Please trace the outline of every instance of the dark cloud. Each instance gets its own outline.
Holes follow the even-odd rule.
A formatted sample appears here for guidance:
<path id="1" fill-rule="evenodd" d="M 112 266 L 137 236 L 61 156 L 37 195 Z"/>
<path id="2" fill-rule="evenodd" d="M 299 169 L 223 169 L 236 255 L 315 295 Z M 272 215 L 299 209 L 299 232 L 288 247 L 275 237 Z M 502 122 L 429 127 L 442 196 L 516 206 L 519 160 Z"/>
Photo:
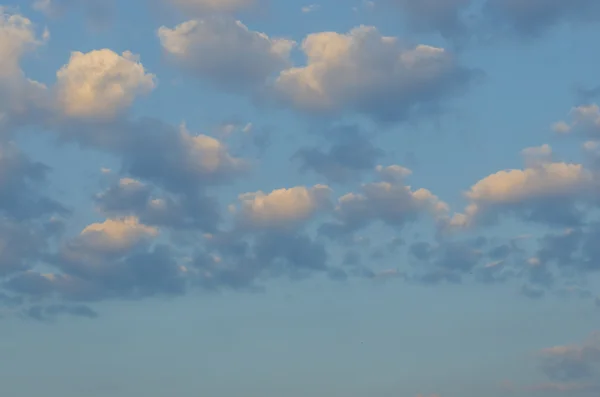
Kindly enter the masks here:
<path id="1" fill-rule="evenodd" d="M 50 168 L 42 163 L 32 161 L 11 142 L 0 143 L 0 215 L 20 221 L 36 218 L 45 215 L 66 215 L 70 212 L 62 205 L 40 192 Z"/>
<path id="2" fill-rule="evenodd" d="M 575 23 L 597 22 L 600 16 L 600 6 L 596 0 L 486 0 L 480 2 L 472 0 L 388 0 L 400 10 L 411 28 L 420 32 L 436 32 L 447 38 L 455 40 L 492 33 L 494 35 L 501 33 L 517 34 L 522 37 L 536 37 L 544 33 L 551 28 L 562 23 Z"/>
<path id="3" fill-rule="evenodd" d="M 362 172 L 374 169 L 377 164 L 377 160 L 384 155 L 384 151 L 374 146 L 368 136 L 355 127 L 348 126 L 330 131 L 325 135 L 331 143 L 325 150 L 320 146 L 300 148 L 294 155 L 293 159 L 298 160 L 302 171 L 312 171 L 323 176 L 331 183 L 343 183 L 356 180 L 360 177 Z"/>
<path id="4" fill-rule="evenodd" d="M 180 231 L 197 229 L 212 232 L 216 231 L 221 218 L 218 204 L 216 200 L 200 193 L 180 194 L 170 194 L 164 193 L 150 184 L 145 184 L 135 180 L 125 179 L 121 180 L 93 198 L 98 209 L 103 213 L 109 216 L 136 216 L 144 224 L 165 227 Z"/>
<path id="5" fill-rule="evenodd" d="M 557 25 L 562 22 L 576 22 L 597 21 L 600 16 L 600 4 L 594 0 L 571 0 L 567 1 L 561 0 L 487 0 L 485 10 L 488 17 L 495 21 L 512 29 L 520 35 L 529 36 L 536 36 L 542 33 L 549 28 Z"/>

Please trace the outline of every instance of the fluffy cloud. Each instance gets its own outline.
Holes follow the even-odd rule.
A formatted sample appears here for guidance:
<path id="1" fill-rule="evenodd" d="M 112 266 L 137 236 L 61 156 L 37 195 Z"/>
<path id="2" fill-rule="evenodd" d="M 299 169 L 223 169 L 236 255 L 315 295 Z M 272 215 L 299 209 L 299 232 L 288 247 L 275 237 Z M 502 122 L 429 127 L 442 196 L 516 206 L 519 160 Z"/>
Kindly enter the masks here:
<path id="1" fill-rule="evenodd" d="M 600 16 L 600 7 L 595 0 L 576 0 L 572 1 L 556 0 L 485 0 L 481 2 L 472 0 L 389 0 L 402 11 L 410 26 L 416 30 L 438 32 L 446 37 L 456 38 L 469 34 L 481 34 L 484 26 L 488 29 L 491 25 L 496 32 L 507 30 L 522 36 L 536 36 L 563 22 L 578 22 L 597 21 Z M 478 11 L 480 5 L 483 12 Z"/>
<path id="2" fill-rule="evenodd" d="M 0 137 L 10 134 L 17 126 L 29 123 L 31 118 L 36 118 L 36 113 L 41 112 L 47 104 L 46 88 L 43 84 L 26 78 L 21 68 L 21 62 L 24 56 L 44 43 L 48 37 L 47 30 L 40 36 L 37 31 L 36 27 L 31 20 L 19 14 L 9 13 L 7 9 L 0 5 Z"/>
<path id="3" fill-rule="evenodd" d="M 436 219 L 443 219 L 449 210 L 447 204 L 442 201 L 428 190 L 423 188 L 414 190 L 400 180 L 368 183 L 363 185 L 360 193 L 349 193 L 339 198 L 335 210 L 335 215 L 338 222 L 323 225 L 322 231 L 327 234 L 335 234 L 350 232 L 366 226 L 375 221 L 380 221 L 392 226 L 400 227 L 416 220 L 423 214 L 429 214 Z M 390 170 L 408 170 L 399 166 L 392 166 L 388 168 L 378 167 L 379 171 Z"/>
<path id="4" fill-rule="evenodd" d="M 598 138 L 600 134 L 600 108 L 597 104 L 593 103 L 587 105 L 583 105 L 573 108 L 570 113 L 571 119 L 569 122 L 564 121 L 560 121 L 554 124 L 553 127 L 554 131 L 561 134 L 578 133 L 593 138 Z"/>
<path id="5" fill-rule="evenodd" d="M 361 26 L 345 34 L 326 32 L 311 34 L 302 42 L 302 49 L 308 59 L 305 66 L 289 68 L 281 72 L 275 83 L 275 89 L 281 97 L 295 107 L 307 111 L 322 114 L 350 111 L 361 113 L 380 121 L 396 121 L 436 106 L 440 101 L 465 90 L 473 78 L 473 71 L 461 66 L 450 52 L 441 48 L 422 45 L 411 48 L 403 46 L 397 38 L 382 36 L 375 27 Z"/>
<path id="6" fill-rule="evenodd" d="M 158 36 L 164 50 L 170 59 L 189 73 L 230 89 L 235 89 L 263 84 L 267 78 L 287 66 L 294 42 L 286 39 L 269 38 L 266 34 L 250 30 L 243 23 L 230 18 L 218 17 L 193 20 L 182 23 L 174 28 L 162 27 L 158 29 Z"/>
<path id="7" fill-rule="evenodd" d="M 98 27 L 107 23 L 113 15 L 115 3 L 115 0 L 35 0 L 32 6 L 34 10 L 41 12 L 47 16 L 52 17 L 60 17 L 72 9 L 77 8 L 83 8 L 86 13 L 86 17 L 94 24 Z"/>
<path id="8" fill-rule="evenodd" d="M 57 100 L 63 113 L 68 117 L 77 118 L 113 118 L 126 110 L 133 102 L 136 96 L 150 92 L 155 86 L 155 76 L 147 72 L 137 56 L 128 51 L 120 55 L 108 49 L 90 51 L 89 53 L 73 52 L 68 63 L 57 72 Z"/>
<path id="9" fill-rule="evenodd" d="M 34 49 L 42 43 L 42 39 L 38 37 L 35 27 L 31 20 L 19 14 L 10 14 L 5 7 L 0 6 L 0 78 L 11 76 L 18 76 L 21 72 L 19 63 L 24 54 Z"/>
<path id="10" fill-rule="evenodd" d="M 452 221 L 456 224 L 466 225 L 481 222 L 485 223 L 495 220 L 499 214 L 513 214 L 526 220 L 563 225 L 576 224 L 581 222 L 583 214 L 576 204 L 589 203 L 593 194 L 598 191 L 598 181 L 593 172 L 578 164 L 559 162 L 547 162 L 551 153 L 550 147 L 546 145 L 540 148 L 531 148 L 523 151 L 530 168 L 500 171 L 484 178 L 473 185 L 465 195 L 470 203 L 463 214 L 456 215 Z"/>
<path id="11" fill-rule="evenodd" d="M 101 223 L 90 224 L 83 229 L 76 243 L 77 247 L 96 252 L 111 254 L 125 252 L 129 251 L 135 245 L 150 238 L 155 238 L 158 234 L 158 229 L 141 224 L 136 218 L 131 217 L 120 219 L 108 219 Z"/>
<path id="12" fill-rule="evenodd" d="M 311 188 L 299 186 L 288 189 L 284 188 L 274 190 L 267 195 L 261 191 L 240 195 L 241 208 L 237 218 L 244 227 L 261 228 L 274 228 L 291 226 L 307 220 L 319 210 L 328 206 L 331 192 L 330 188 L 324 185 L 316 185 Z"/>
<path id="13" fill-rule="evenodd" d="M 162 193 L 152 185 L 129 178 L 121 178 L 118 182 L 94 197 L 94 201 L 99 211 L 109 216 L 133 216 L 139 218 L 140 222 L 145 224 L 169 228 L 176 230 L 191 230 L 198 229 L 212 232 L 216 230 L 220 217 L 217 203 L 211 198 L 200 195 L 173 195 Z"/>
<path id="14" fill-rule="evenodd" d="M 0 215 L 19 220 L 37 218 L 44 215 L 66 215 L 69 211 L 58 202 L 42 194 L 39 188 L 46 178 L 49 169 L 46 165 L 31 160 L 17 148 L 13 142 L 0 144 Z"/>
<path id="15" fill-rule="evenodd" d="M 598 379 L 600 367 L 600 334 L 594 333 L 588 340 L 579 345 L 556 346 L 544 349 L 540 352 L 541 366 L 544 373 L 552 380 L 561 382 Z"/>

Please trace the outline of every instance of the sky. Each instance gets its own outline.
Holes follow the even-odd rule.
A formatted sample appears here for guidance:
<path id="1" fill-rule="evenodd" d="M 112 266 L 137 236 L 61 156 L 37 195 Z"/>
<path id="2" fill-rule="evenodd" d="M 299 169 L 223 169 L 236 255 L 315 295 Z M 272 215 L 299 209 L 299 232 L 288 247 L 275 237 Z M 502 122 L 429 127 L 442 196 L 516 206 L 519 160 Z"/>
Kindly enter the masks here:
<path id="1" fill-rule="evenodd" d="M 198 397 L 493 397 L 598 396 L 600 389 L 600 82 L 599 74 L 600 3 L 596 0 L 320 0 L 317 4 L 299 0 L 0 0 L 0 394 L 12 397 Z"/>

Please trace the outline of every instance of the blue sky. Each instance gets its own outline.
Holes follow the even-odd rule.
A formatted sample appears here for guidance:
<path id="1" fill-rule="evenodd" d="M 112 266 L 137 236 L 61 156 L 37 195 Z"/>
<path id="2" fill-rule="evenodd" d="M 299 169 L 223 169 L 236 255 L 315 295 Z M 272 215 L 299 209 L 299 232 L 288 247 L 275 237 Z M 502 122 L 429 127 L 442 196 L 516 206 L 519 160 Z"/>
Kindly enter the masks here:
<path id="1" fill-rule="evenodd" d="M 352 397 L 480 397 L 597 396 L 600 389 L 600 249 L 600 123 L 599 38 L 600 4 L 593 0 L 389 0 L 312 3 L 294 0 L 62 0 L 6 1 L 0 5 L 0 358 L 0 391 L 8 396 L 91 397 L 101 396 Z"/>

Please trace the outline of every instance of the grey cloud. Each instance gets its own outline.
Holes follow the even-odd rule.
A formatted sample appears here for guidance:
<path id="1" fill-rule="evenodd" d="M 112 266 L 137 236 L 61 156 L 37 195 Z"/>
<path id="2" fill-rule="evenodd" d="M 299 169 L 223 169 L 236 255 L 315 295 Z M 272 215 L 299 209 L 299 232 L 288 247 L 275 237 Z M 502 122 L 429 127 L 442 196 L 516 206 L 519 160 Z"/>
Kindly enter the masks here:
<path id="1" fill-rule="evenodd" d="M 43 215 L 66 215 L 70 212 L 58 202 L 40 193 L 41 188 L 45 180 L 50 168 L 42 163 L 32 161 L 12 143 L 0 143 L 0 214 L 18 220 L 25 220 L 39 217 Z"/>
<path id="2" fill-rule="evenodd" d="M 600 16 L 600 4 L 594 0 L 571 0 L 569 1 L 559 0 L 487 0 L 485 11 L 491 19 L 509 27 L 519 34 L 527 36 L 534 36 L 538 35 L 551 27 L 563 22 L 568 22 L 577 21 L 581 22 L 592 21 L 597 21 Z"/>
<path id="3" fill-rule="evenodd" d="M 173 28 L 162 26 L 158 31 L 158 36 L 168 58 L 186 72 L 230 90 L 254 88 L 265 83 L 267 78 L 285 68 L 289 63 L 289 55 L 294 43 L 288 40 L 271 38 L 266 35 L 249 29 L 239 21 L 232 18 L 221 16 L 214 16 L 184 22 Z"/>
<path id="4" fill-rule="evenodd" d="M 227 152 L 226 146 L 214 138 L 204 135 L 193 135 L 183 126 L 178 128 L 156 119 L 147 118 L 138 120 L 120 119 L 107 122 L 89 123 L 71 122 L 65 125 L 55 126 L 61 139 L 76 142 L 84 146 L 91 147 L 118 155 L 122 161 L 122 174 L 149 181 L 169 191 L 179 193 L 194 192 L 207 186 L 223 184 L 246 171 L 248 166 L 242 160 L 234 158 Z"/>
<path id="5" fill-rule="evenodd" d="M 358 179 L 364 171 L 373 170 L 377 164 L 377 160 L 384 155 L 384 151 L 374 146 L 367 135 L 354 126 L 346 126 L 323 134 L 332 142 L 325 151 L 320 146 L 300 148 L 292 158 L 300 162 L 300 171 L 312 171 L 323 176 L 331 183 L 343 183 Z"/>
<path id="6" fill-rule="evenodd" d="M 49 277 L 33 272 L 20 273 L 6 282 L 5 288 L 16 293 L 40 299 L 56 298 L 76 302 L 90 302 L 109 299 L 138 299 L 158 295 L 165 296 L 180 295 L 185 292 L 187 283 L 176 260 L 176 255 L 167 245 L 157 245 L 152 248 L 132 251 L 117 257 L 102 257 L 93 252 L 78 260 L 63 254 L 56 255 L 52 263 L 64 273 Z"/>
<path id="7" fill-rule="evenodd" d="M 191 266 L 200 272 L 197 282 L 204 287 L 212 289 L 229 288 L 252 290 L 259 290 L 263 288 L 260 281 L 271 278 L 303 279 L 319 273 L 334 275 L 335 271 L 328 263 L 328 253 L 324 244 L 311 238 L 300 231 L 271 232 L 254 233 L 250 236 L 234 232 L 213 236 L 207 243 L 207 247 L 196 254 Z"/>
<path id="8" fill-rule="evenodd" d="M 412 272 L 409 276 L 411 281 L 429 284 L 435 284 L 440 282 L 461 283 L 464 277 L 469 277 L 476 281 L 487 284 L 504 282 L 519 275 L 516 268 L 521 262 L 521 256 L 522 252 L 509 244 L 504 244 L 487 248 L 488 243 L 484 237 L 464 240 L 441 240 L 436 243 L 421 241 L 415 242 L 409 245 L 408 250 L 409 259 L 413 265 Z M 496 259 L 499 251 L 502 251 L 502 259 Z"/>
<path id="9" fill-rule="evenodd" d="M 492 33 L 494 35 L 509 33 L 524 37 L 536 37 L 544 33 L 553 27 L 566 22 L 584 23 L 589 22 L 598 22 L 600 15 L 600 6 L 596 0 L 485 0 L 481 1 L 469 0 L 388 0 L 400 10 L 412 29 L 427 32 L 436 32 L 447 38 L 458 39 Z"/>
<path id="10" fill-rule="evenodd" d="M 57 237 L 62 230 L 62 228 L 52 224 L 59 221 L 39 222 L 15 222 L 4 218 L 0 218 L 0 263 L 0 276 L 28 269 L 35 265 L 38 261 L 44 258 L 49 252 L 49 243 L 53 237 Z"/>
<path id="11" fill-rule="evenodd" d="M 165 227 L 180 231 L 197 229 L 212 232 L 216 231 L 221 218 L 218 205 L 215 199 L 199 193 L 187 194 L 170 194 L 162 193 L 150 184 L 144 184 L 135 180 L 129 181 L 123 179 L 118 183 L 113 185 L 94 197 L 94 202 L 100 211 L 109 216 L 124 216 L 131 215 L 135 216 L 144 224 Z"/>
<path id="12" fill-rule="evenodd" d="M 542 350 L 540 354 L 540 366 L 543 372 L 552 380 L 561 381 L 597 380 L 600 373 L 600 345 L 598 335 L 594 334 L 586 341 L 579 345 L 558 346 Z"/>

